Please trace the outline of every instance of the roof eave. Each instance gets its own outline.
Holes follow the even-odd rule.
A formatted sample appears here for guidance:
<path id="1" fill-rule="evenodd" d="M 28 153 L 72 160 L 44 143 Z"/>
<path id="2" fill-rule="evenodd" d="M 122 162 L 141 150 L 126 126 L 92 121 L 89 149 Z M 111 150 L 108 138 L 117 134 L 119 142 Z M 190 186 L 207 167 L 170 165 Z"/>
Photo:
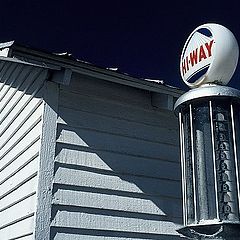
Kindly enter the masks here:
<path id="1" fill-rule="evenodd" d="M 47 52 L 23 46 L 18 44 L 13 41 L 4 43 L 0 43 L 0 50 L 9 49 L 7 57 L 13 59 L 17 59 L 23 62 L 26 62 L 47 68 L 55 70 L 66 70 L 69 74 L 69 70 L 70 71 L 94 77 L 104 80 L 141 89 L 147 90 L 153 92 L 161 93 L 170 94 L 175 97 L 179 97 L 183 92 L 182 90 L 162 84 L 137 78 L 121 73 L 110 70 L 93 65 L 89 63 L 78 61 L 78 60 Z M 0 59 L 3 60 L 3 58 Z"/>

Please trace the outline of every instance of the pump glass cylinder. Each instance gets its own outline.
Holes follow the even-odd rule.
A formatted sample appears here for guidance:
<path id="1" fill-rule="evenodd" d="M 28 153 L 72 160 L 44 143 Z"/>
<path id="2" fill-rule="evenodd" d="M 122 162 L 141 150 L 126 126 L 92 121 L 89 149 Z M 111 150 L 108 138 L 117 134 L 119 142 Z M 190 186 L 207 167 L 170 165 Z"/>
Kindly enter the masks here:
<path id="1" fill-rule="evenodd" d="M 227 99 L 210 98 L 203 101 L 194 101 L 184 105 L 179 112 L 181 143 L 181 150 L 183 185 L 183 193 L 184 221 L 185 225 L 198 224 L 204 223 L 207 220 L 218 221 L 239 222 L 239 146 L 239 130 L 235 129 L 240 129 L 239 122 L 239 104 Z"/>

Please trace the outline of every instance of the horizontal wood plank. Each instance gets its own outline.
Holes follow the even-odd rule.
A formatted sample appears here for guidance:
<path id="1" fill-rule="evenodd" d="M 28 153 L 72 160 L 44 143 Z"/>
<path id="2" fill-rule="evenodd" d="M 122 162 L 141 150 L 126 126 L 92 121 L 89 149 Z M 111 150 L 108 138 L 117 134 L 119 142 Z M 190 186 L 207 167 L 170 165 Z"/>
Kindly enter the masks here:
<path id="1" fill-rule="evenodd" d="M 25 176 L 29 176 L 38 171 L 39 162 L 37 161 L 31 161 L 30 163 L 23 168 L 21 169 L 14 175 L 10 178 L 3 182 L 0 186 L 0 196 L 4 195 L 7 191 L 15 186 L 20 182 L 24 180 L 27 177 Z"/>
<path id="2" fill-rule="evenodd" d="M 32 214 L 35 210 L 36 195 L 33 195 L 28 198 L 27 198 L 20 202 L 8 208 L 1 212 L 0 224 L 0 228 L 5 225 L 9 225 L 17 219 L 19 219 L 25 216 L 26 215 Z"/>
<path id="3" fill-rule="evenodd" d="M 33 234 L 34 222 L 34 215 L 30 214 L 29 216 L 26 216 L 22 219 L 16 219 L 16 222 L 12 223 L 12 224 L 0 229 L 0 235 L 2 239 L 15 239 L 21 236 Z"/>
<path id="4" fill-rule="evenodd" d="M 1 91 L 2 95 L 2 97 L 0 99 L 0 112 L 2 112 L 2 110 L 8 103 L 12 98 L 17 91 L 19 86 L 21 85 L 21 81 L 23 81 L 24 80 L 20 77 L 15 77 L 15 79 L 11 81 L 7 87 L 5 92 L 3 95 L 3 91 Z M 21 74 L 22 70 L 23 70 L 23 66 L 21 65 L 17 65 L 14 71 L 12 71 L 11 75 L 15 76 Z"/>
<path id="5" fill-rule="evenodd" d="M 73 74 L 70 86 L 67 87 L 61 86 L 61 90 L 65 90 L 72 93 L 76 93 L 82 95 L 86 95 L 90 97 L 95 97 L 108 100 L 114 102 L 114 101 L 123 103 L 127 103 L 133 105 L 143 108 L 151 108 L 151 95 L 149 91 L 147 91 L 118 84 L 102 80 L 87 76 L 79 74 Z"/>
<path id="6" fill-rule="evenodd" d="M 66 92 L 60 92 L 59 110 L 59 114 L 64 120 L 65 116 L 61 111 L 61 107 L 93 113 L 105 116 L 108 116 L 120 119 L 124 119 L 130 121 L 136 122 L 153 126 L 164 127 L 177 130 L 177 119 L 172 112 L 157 111 L 153 109 L 151 110 L 147 110 L 130 106 L 126 104 L 120 104 L 114 103 L 110 101 L 105 101 L 102 99 L 94 99 L 94 97 L 90 97 L 72 93 Z"/>
<path id="7" fill-rule="evenodd" d="M 26 181 L 23 181 L 23 183 L 13 191 L 6 195 L 2 198 L 0 200 L 0 210 L 1 212 L 3 208 L 4 209 L 8 206 L 19 200 L 24 198 L 27 195 L 35 192 L 36 191 L 37 183 L 37 176 L 35 176 Z"/>
<path id="8" fill-rule="evenodd" d="M 104 211 L 100 215 L 98 211 L 95 215 L 94 212 L 88 213 L 90 212 L 72 211 L 70 207 L 70 209 L 66 208 L 67 209 L 57 209 L 57 210 L 52 222 L 52 226 L 63 227 L 67 227 L 87 229 L 104 230 L 113 231 L 134 232 L 139 233 L 162 234 L 168 234 L 177 236 L 178 234 L 175 230 L 180 226 L 178 226 L 172 222 L 168 222 L 156 220 L 151 220 L 147 219 L 124 217 L 120 215 L 118 216 L 113 216 L 105 214 Z"/>
<path id="9" fill-rule="evenodd" d="M 42 87 L 43 83 L 45 79 L 45 72 L 39 71 L 32 71 L 28 77 L 28 82 L 26 82 L 26 86 L 22 86 L 23 89 L 18 91 L 14 96 L 8 103 L 7 107 L 5 107 L 1 113 L 0 118 L 0 123 L 1 123 L 6 119 L 8 115 L 12 112 L 12 115 L 16 116 L 16 113 L 19 114 L 23 108 L 22 106 L 26 106 L 26 105 L 32 98 Z M 14 109 L 14 112 L 11 111 Z M 33 78 L 37 77 L 36 78 L 36 79 Z M 11 116 L 10 119 L 12 118 Z"/>
<path id="10" fill-rule="evenodd" d="M 60 129 L 60 132 L 58 132 L 58 137 L 57 142 L 72 145 L 87 147 L 93 150 L 102 150 L 109 151 L 126 154 L 130 154 L 132 155 L 146 157 L 159 159 L 163 159 L 171 161 L 179 162 L 179 159 L 177 158 L 179 151 L 178 146 L 172 146 L 167 144 L 150 142 L 133 138 L 105 133 L 93 131 L 82 129 Z"/>
<path id="11" fill-rule="evenodd" d="M 176 129 L 172 129 L 165 127 L 148 125 L 141 123 L 129 121 L 125 119 L 121 119 L 113 118 L 109 116 L 105 116 L 97 114 L 80 111 L 64 108 L 60 108 L 61 114 L 58 119 L 59 124 L 69 125 L 67 126 L 72 127 L 83 129 L 89 129 L 97 131 L 115 134 L 115 135 L 126 136 L 134 138 L 142 139 L 147 141 L 163 143 L 167 143 L 171 145 L 178 145 L 178 132 Z M 62 126 L 58 126 L 61 128 Z"/>
<path id="12" fill-rule="evenodd" d="M 15 142 L 15 144 L 10 147 L 7 151 L 3 152 L 0 157 L 0 169 L 1 169 L 13 159 L 14 159 L 20 155 L 27 150 L 28 147 L 32 145 L 33 145 L 37 140 L 38 142 L 40 135 L 35 133 L 39 133 L 40 130 L 41 132 L 41 122 L 39 122 L 36 126 L 36 127 L 31 130 L 28 134 L 21 139 L 20 140 L 19 142 Z M 27 142 L 26 140 L 27 138 Z"/>
<path id="13" fill-rule="evenodd" d="M 57 144 L 56 156 L 55 161 L 63 164 L 67 164 L 75 166 L 104 170 L 116 173 L 128 174 L 130 175 L 145 176 L 153 178 L 169 179 L 176 180 L 181 180 L 180 171 L 180 164 L 176 162 L 165 161 L 163 160 L 153 159 L 146 157 L 139 157 L 98 150 L 98 151 L 89 152 L 88 148 L 79 149 L 71 149 L 65 144 Z"/>
<path id="14" fill-rule="evenodd" d="M 113 231 L 95 230 L 78 229 L 68 228 L 52 228 L 52 239 L 55 240 L 104 240 L 102 239 L 111 240 L 134 240 L 138 239 L 147 240 L 178 240 L 182 240 L 185 238 L 176 235 L 166 234 L 148 234 L 132 232 Z"/>
<path id="15" fill-rule="evenodd" d="M 3 75 L 1 79 L 1 82 L 4 82 L 4 84 L 2 88 L 1 87 L 0 96 L 0 101 L 2 100 L 10 88 L 13 81 L 12 81 L 13 79 L 11 78 L 12 74 L 17 67 L 19 65 L 15 63 L 8 65 L 7 68 L 5 70 Z"/>
<path id="16" fill-rule="evenodd" d="M 9 66 L 3 67 L 0 73 L 0 79 L 3 83 L 0 87 L 0 180 L 0 239 L 33 239 L 34 225 L 34 217 L 36 205 L 37 180 L 37 176 L 39 165 L 40 137 L 42 128 L 42 115 L 43 107 L 42 94 L 43 84 L 46 78 L 47 71 L 40 68 L 26 66 L 21 64 L 10 63 Z"/>
<path id="17" fill-rule="evenodd" d="M 147 215 L 148 214 L 151 218 L 151 215 L 156 216 L 163 216 L 166 220 L 170 218 L 181 218 L 182 215 L 181 210 L 181 201 L 176 199 L 155 197 L 149 197 L 143 198 L 132 196 L 122 196 L 111 194 L 79 191 L 76 187 L 76 189 L 62 189 L 60 185 L 56 190 L 53 196 L 53 204 L 62 205 L 76 206 L 78 207 L 102 209 L 120 211 L 128 212 L 130 216 L 132 212 L 133 213 L 138 213 Z"/>
<path id="18" fill-rule="evenodd" d="M 9 139 L 7 136 L 8 136 L 7 134 L 4 142 L 4 139 L 2 145 L 0 145 L 0 157 L 4 155 L 5 153 L 10 151 L 10 149 L 11 149 L 19 143 L 22 139 L 26 138 L 27 134 L 31 132 L 33 129 L 36 130 L 39 123 L 40 123 L 41 126 L 41 108 L 40 111 L 37 112 L 28 118 L 19 129 L 17 127 L 16 131 L 13 130 L 12 134 L 9 135 Z M 40 134 L 41 129 L 38 129 Z"/>
<path id="19" fill-rule="evenodd" d="M 141 193 L 149 195 L 154 195 L 163 196 L 167 197 L 180 198 L 180 182 L 167 180 L 148 178 L 137 176 L 130 176 L 118 174 L 116 175 L 107 175 L 99 173 L 80 170 L 72 168 L 58 167 L 55 173 L 54 182 L 56 183 L 73 185 L 74 186 L 80 186 L 104 189 L 136 193 Z"/>
<path id="20" fill-rule="evenodd" d="M 30 233 L 24 233 L 24 234 L 19 236 L 17 239 L 18 240 L 33 240 L 34 239 L 33 232 L 28 232 Z M 12 239 L 9 240 L 15 240 L 16 238 Z"/>
<path id="21" fill-rule="evenodd" d="M 41 119 L 43 105 L 41 100 L 37 100 L 32 106 L 31 104 L 19 114 L 17 118 L 12 123 L 11 127 L 7 127 L 9 128 L 3 130 L 2 134 L 1 132 L 1 137 L 3 140 L 1 144 L 0 145 L 0 149 L 1 149 L 11 140 L 12 142 L 14 137 L 15 139 L 17 135 L 22 135 L 21 131 L 22 132 L 26 132 L 31 125 L 38 119 Z"/>
<path id="22" fill-rule="evenodd" d="M 15 172 L 20 168 L 30 161 L 34 160 L 38 157 L 39 153 L 40 145 L 40 141 L 37 141 L 23 152 L 23 153 L 16 158 L 14 159 L 12 159 L 5 165 L 0 169 L 0 183 L 1 185 L 2 181 Z"/>
<path id="23" fill-rule="evenodd" d="M 0 82 L 0 90 L 2 93 L 2 90 L 6 84 L 9 79 L 8 77 L 5 77 L 5 75 L 12 65 L 13 68 L 12 63 L 8 62 L 5 62 L 1 61 L 1 65 L 0 76 L 1 81 Z"/>

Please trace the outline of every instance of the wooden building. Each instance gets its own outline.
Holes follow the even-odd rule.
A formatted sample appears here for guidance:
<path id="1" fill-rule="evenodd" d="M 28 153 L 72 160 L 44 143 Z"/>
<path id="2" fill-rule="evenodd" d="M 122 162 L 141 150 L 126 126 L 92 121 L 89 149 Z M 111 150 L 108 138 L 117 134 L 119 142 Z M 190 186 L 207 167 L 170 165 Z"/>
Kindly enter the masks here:
<path id="1" fill-rule="evenodd" d="M 14 239 L 25 240 L 53 240 L 124 240 L 149 239 L 172 240 L 182 239 L 176 231 L 182 225 L 182 213 L 178 132 L 178 121 L 173 112 L 173 104 L 181 91 L 163 84 L 131 77 L 127 75 L 94 66 L 74 59 L 67 55 L 63 56 L 52 54 L 18 45 L 13 42 L 0 43 L 0 240 Z"/>

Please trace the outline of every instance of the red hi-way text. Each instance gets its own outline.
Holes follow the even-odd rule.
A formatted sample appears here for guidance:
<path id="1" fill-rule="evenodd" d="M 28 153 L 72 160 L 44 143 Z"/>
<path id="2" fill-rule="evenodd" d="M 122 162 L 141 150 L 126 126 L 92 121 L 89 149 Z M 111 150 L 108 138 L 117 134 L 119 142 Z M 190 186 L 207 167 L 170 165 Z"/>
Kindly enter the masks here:
<path id="1" fill-rule="evenodd" d="M 197 48 L 191 52 L 190 53 L 184 60 L 183 58 L 182 65 L 182 72 L 184 76 L 188 70 L 189 72 L 189 69 L 203 60 L 212 56 L 212 48 L 214 41 L 215 40 L 211 40 L 211 41 L 206 43 L 202 45 L 201 44 L 199 48 Z"/>

